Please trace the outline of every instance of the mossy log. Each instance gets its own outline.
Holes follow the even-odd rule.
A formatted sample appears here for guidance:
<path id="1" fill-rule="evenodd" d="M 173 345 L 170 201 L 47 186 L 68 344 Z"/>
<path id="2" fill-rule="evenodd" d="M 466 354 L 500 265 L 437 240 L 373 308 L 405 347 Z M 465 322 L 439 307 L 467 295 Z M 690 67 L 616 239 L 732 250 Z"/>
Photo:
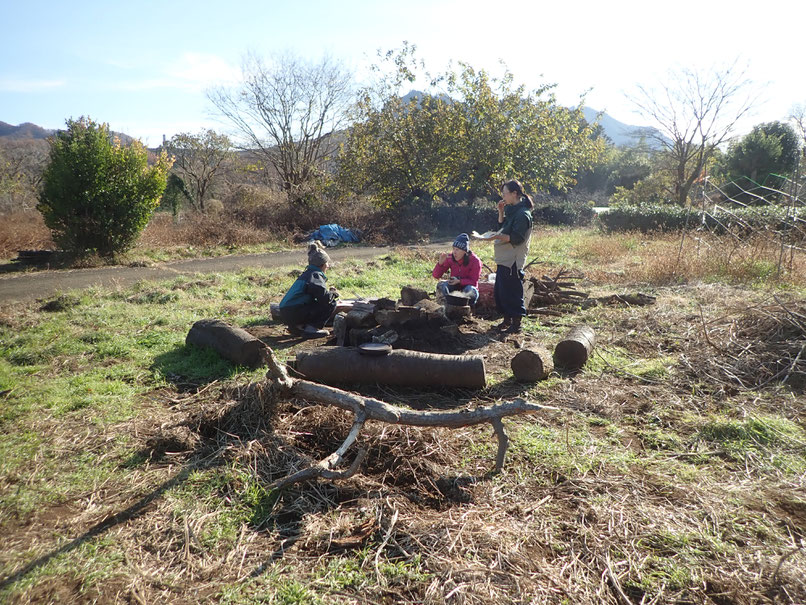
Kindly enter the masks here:
<path id="1" fill-rule="evenodd" d="M 238 365 L 250 367 L 258 367 L 264 363 L 264 357 L 267 347 L 264 343 L 241 328 L 232 326 L 221 320 L 215 319 L 203 319 L 194 323 L 186 337 L 186 344 L 212 348 L 222 357 Z"/>

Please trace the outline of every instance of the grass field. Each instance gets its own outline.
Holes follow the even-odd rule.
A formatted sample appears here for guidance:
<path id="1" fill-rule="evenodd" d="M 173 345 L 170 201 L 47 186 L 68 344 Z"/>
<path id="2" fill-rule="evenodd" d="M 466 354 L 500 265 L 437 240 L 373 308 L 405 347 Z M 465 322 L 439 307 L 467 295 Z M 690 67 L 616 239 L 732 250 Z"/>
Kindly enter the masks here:
<path id="1" fill-rule="evenodd" d="M 0 601 L 12 603 L 616 603 L 806 603 L 806 417 L 803 410 L 806 381 L 806 262 L 797 250 L 783 258 L 774 242 L 637 236 L 603 236 L 593 230 L 548 230 L 534 234 L 531 275 L 553 275 L 565 267 L 582 276 L 576 286 L 596 296 L 640 291 L 657 297 L 652 306 L 603 305 L 562 309 L 562 315 L 528 317 L 523 335 L 504 337 L 490 330 L 495 318 L 477 318 L 459 328 L 467 351 L 485 356 L 489 384 L 484 390 L 354 387 L 362 393 L 415 408 L 464 408 L 522 397 L 562 409 L 504 420 L 511 442 L 503 473 L 490 476 L 497 445 L 489 425 L 452 430 L 368 424 L 359 439 L 368 456 L 350 480 L 301 483 L 280 491 L 266 489 L 273 481 L 331 454 L 349 431 L 352 419 L 343 411 L 278 396 L 264 381 L 264 371 L 234 367 L 210 352 L 185 346 L 184 339 L 194 320 L 216 317 L 251 331 L 269 344 L 281 360 L 322 343 L 292 339 L 269 316 L 269 302 L 278 301 L 300 267 L 200 276 L 119 289 L 65 292 L 49 300 L 0 309 L 0 385 L 2 433 L 0 444 Z M 403 248 L 369 262 L 339 262 L 329 279 L 346 296 L 398 296 L 403 284 L 431 289 L 434 255 Z M 508 361 L 530 342 L 552 348 L 572 325 L 594 327 L 598 344 L 588 364 L 577 374 L 556 372 L 544 382 L 523 385 L 512 380 Z M 489 247 L 476 250 L 492 265 Z"/>

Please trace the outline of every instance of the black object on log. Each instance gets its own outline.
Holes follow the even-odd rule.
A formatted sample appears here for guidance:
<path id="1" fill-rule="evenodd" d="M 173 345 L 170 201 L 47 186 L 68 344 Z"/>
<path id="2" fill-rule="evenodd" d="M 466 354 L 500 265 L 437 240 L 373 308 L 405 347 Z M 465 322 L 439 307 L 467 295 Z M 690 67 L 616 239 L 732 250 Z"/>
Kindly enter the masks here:
<path id="1" fill-rule="evenodd" d="M 405 386 L 440 386 L 474 388 L 483 388 L 486 384 L 485 364 L 483 356 L 433 354 L 406 350 L 394 350 L 382 357 L 370 357 L 362 355 L 354 348 L 336 347 L 297 353 L 295 369 L 309 379 L 327 384 L 352 383 L 372 383 Z"/>
<path id="2" fill-rule="evenodd" d="M 515 355 L 511 361 L 511 368 L 516 380 L 526 382 L 535 382 L 547 378 L 554 368 L 554 363 L 548 350 L 539 345 L 531 345 L 527 348 L 524 348 Z"/>
<path id="3" fill-rule="evenodd" d="M 267 345 L 244 330 L 217 319 L 203 319 L 194 323 L 186 337 L 186 344 L 212 348 L 222 357 L 238 365 L 253 367 L 257 367 L 264 364 L 264 356 Z"/>
<path id="4" fill-rule="evenodd" d="M 586 363 L 595 345 L 596 338 L 594 330 L 588 326 L 578 326 L 571 329 L 563 340 L 556 345 L 554 353 L 554 362 L 556 366 L 568 369 L 579 369 Z"/>

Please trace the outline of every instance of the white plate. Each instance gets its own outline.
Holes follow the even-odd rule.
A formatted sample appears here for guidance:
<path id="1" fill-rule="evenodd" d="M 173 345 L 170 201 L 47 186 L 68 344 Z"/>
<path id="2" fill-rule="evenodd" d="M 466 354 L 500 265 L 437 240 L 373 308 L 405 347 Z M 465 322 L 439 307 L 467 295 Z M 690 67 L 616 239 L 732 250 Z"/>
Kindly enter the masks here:
<path id="1" fill-rule="evenodd" d="M 500 233 L 500 231 L 488 231 L 480 235 L 477 231 L 473 231 L 471 234 L 472 237 L 476 239 L 487 240 L 492 239 L 492 237 Z"/>

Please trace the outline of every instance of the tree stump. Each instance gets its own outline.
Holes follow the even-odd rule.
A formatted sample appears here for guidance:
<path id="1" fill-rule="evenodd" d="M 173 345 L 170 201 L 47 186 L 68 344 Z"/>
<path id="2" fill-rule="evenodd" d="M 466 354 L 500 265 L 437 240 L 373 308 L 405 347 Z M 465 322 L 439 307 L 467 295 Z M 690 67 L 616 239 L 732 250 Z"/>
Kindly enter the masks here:
<path id="1" fill-rule="evenodd" d="M 571 329 L 563 340 L 556 345 L 554 353 L 554 362 L 557 367 L 573 370 L 581 368 L 587 361 L 595 345 L 596 338 L 594 330 L 588 326 L 578 326 Z"/>
<path id="2" fill-rule="evenodd" d="M 202 347 L 212 348 L 222 357 L 238 365 L 250 367 L 257 367 L 264 364 L 264 357 L 267 347 L 264 343 L 244 330 L 217 319 L 203 319 L 194 323 L 186 337 L 186 344 Z"/>
<path id="3" fill-rule="evenodd" d="M 401 290 L 401 304 L 407 306 L 413 306 L 421 300 L 429 298 L 429 294 L 425 290 L 419 289 L 409 286 L 404 286 Z"/>
<path id="4" fill-rule="evenodd" d="M 548 350 L 539 345 L 531 345 L 517 353 L 511 360 L 511 368 L 516 380 L 524 382 L 534 382 L 546 379 L 554 369 L 554 364 L 551 356 Z"/>
<path id="5" fill-rule="evenodd" d="M 472 312 L 470 307 L 466 306 L 454 305 L 446 304 L 444 314 L 448 319 L 454 320 L 458 320 L 466 318 L 471 316 Z"/>

